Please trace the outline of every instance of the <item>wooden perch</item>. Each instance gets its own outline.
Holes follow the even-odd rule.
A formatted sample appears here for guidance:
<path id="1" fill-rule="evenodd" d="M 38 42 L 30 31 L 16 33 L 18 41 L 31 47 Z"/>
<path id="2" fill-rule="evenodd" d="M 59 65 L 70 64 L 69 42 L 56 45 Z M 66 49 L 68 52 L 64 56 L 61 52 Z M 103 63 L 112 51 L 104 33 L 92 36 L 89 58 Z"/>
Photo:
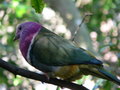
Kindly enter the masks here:
<path id="1" fill-rule="evenodd" d="M 55 78 L 50 78 L 48 81 L 48 78 L 44 75 L 40 74 L 30 71 L 20 68 L 9 63 L 1 59 L 0 60 L 0 67 L 7 70 L 12 73 L 16 75 L 18 75 L 28 78 L 36 80 L 47 83 L 56 85 L 62 87 L 68 88 L 72 90 L 89 90 L 87 88 L 81 85 L 80 85 L 70 82 L 63 80 L 62 80 Z"/>

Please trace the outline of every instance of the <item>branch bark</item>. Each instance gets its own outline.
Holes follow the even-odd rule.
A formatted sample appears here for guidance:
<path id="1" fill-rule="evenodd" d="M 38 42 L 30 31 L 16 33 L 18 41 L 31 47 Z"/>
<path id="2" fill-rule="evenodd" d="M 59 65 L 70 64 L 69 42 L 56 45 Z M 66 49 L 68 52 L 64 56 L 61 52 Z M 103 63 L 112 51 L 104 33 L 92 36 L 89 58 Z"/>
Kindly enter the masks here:
<path id="1" fill-rule="evenodd" d="M 48 78 L 44 75 L 39 74 L 34 72 L 23 69 L 13 65 L 1 59 L 0 60 L 0 67 L 7 70 L 12 73 L 16 75 L 18 75 L 28 78 L 36 80 L 47 83 L 56 85 L 62 87 L 68 88 L 72 90 L 89 90 L 87 88 L 81 85 L 80 85 L 66 81 L 55 78 L 50 78 L 48 81 Z"/>

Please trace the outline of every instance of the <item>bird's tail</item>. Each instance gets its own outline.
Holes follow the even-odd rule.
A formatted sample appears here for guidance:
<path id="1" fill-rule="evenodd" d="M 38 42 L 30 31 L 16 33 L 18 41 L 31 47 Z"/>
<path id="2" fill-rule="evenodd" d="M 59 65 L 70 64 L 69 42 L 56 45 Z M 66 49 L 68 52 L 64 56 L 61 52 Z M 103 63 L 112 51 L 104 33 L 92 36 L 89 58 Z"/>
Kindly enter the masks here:
<path id="1" fill-rule="evenodd" d="M 90 74 L 95 76 L 101 78 L 111 81 L 119 85 L 120 85 L 120 80 L 115 76 L 108 72 L 102 68 L 97 68 L 95 69 L 96 68 L 92 69 L 94 70 L 90 69 L 88 71 Z"/>
<path id="2" fill-rule="evenodd" d="M 100 76 L 101 78 L 109 80 L 119 85 L 120 85 L 120 80 L 115 76 L 103 69 L 98 69 L 98 73 L 99 71 L 98 75 L 100 72 Z"/>

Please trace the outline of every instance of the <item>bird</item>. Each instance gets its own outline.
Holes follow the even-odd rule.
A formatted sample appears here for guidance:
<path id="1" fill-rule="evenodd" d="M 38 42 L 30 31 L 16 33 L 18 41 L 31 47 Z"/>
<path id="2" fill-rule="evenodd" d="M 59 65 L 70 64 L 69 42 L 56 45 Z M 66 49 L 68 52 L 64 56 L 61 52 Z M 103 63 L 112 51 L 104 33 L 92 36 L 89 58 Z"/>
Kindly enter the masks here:
<path id="1" fill-rule="evenodd" d="M 49 77 L 53 77 L 56 78 L 58 77 L 63 80 L 69 81 L 71 82 L 82 78 L 83 75 L 91 75 L 100 78 L 108 80 L 117 84 L 120 85 L 120 80 L 114 75 L 110 73 L 105 69 L 104 68 L 103 62 L 99 60 L 94 56 L 90 54 L 90 52 L 74 44 L 73 42 L 62 37 L 49 30 L 43 26 L 42 25 L 42 24 L 36 22 L 28 21 L 29 22 L 24 22 L 20 24 L 17 26 L 14 40 L 18 40 L 19 42 L 19 47 L 22 54 L 26 61 L 35 68 L 41 71 L 46 75 Z"/>

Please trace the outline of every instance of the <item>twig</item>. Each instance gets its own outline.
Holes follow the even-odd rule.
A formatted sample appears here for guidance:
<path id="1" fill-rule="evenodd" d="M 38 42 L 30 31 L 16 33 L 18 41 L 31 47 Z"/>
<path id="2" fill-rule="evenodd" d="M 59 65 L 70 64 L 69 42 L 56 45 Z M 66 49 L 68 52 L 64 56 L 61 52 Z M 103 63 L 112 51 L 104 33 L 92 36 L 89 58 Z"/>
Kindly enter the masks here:
<path id="1" fill-rule="evenodd" d="M 1 59 L 0 60 L 0 67 L 7 70 L 12 73 L 16 75 L 18 75 L 28 78 L 36 80 L 47 83 L 53 84 L 61 87 L 65 87 L 70 89 L 73 90 L 89 90 L 87 88 L 81 85 L 80 85 L 70 82 L 63 80 L 62 80 L 55 78 L 50 78 L 48 81 L 48 78 L 44 75 L 40 74 L 30 71 L 20 68 L 9 63 Z"/>
<path id="2" fill-rule="evenodd" d="M 85 19 L 87 16 L 91 16 L 92 14 L 93 13 L 89 13 L 85 15 L 82 20 L 80 24 L 80 26 L 79 24 L 73 36 L 72 40 L 73 42 L 75 38 L 77 34 L 77 33 L 79 30 L 81 26 L 85 20 Z"/>

